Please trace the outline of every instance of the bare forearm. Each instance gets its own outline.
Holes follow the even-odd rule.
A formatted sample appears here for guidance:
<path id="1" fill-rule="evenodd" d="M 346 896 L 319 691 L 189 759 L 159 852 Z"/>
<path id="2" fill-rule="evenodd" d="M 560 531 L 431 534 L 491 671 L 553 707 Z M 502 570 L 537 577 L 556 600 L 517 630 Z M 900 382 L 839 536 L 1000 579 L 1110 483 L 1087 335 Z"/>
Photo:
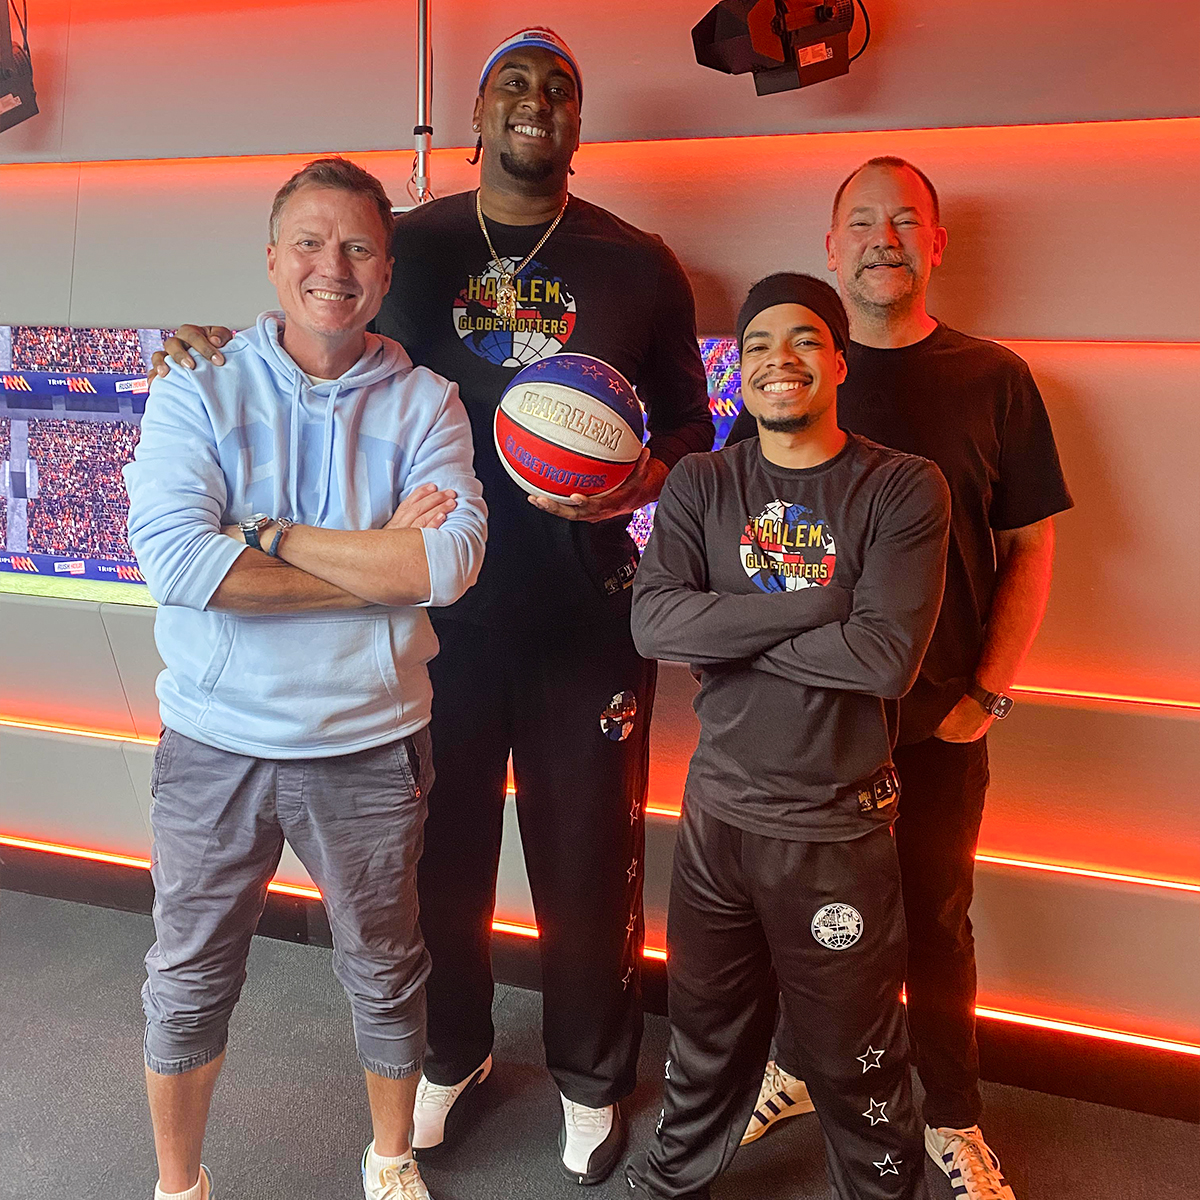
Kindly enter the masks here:
<path id="1" fill-rule="evenodd" d="M 280 542 L 278 555 L 289 564 L 371 603 L 396 607 L 427 602 L 430 598 L 431 582 L 423 537 L 419 529 L 385 529 L 362 531 L 348 531 L 298 525 L 286 531 Z"/>
<path id="2" fill-rule="evenodd" d="M 208 609 L 253 615 L 284 614 L 310 611 L 341 610 L 366 607 L 363 599 L 300 569 L 258 552 L 245 551 L 236 560 L 209 601 Z"/>
<path id="3" fill-rule="evenodd" d="M 998 538 L 1001 560 L 982 652 L 976 674 L 978 684 L 989 691 L 1003 692 L 1013 684 L 1038 632 L 1046 609 L 1051 585 L 1054 547 L 1054 527 L 1048 521 L 1037 539 L 1006 548 L 1002 538 Z"/>

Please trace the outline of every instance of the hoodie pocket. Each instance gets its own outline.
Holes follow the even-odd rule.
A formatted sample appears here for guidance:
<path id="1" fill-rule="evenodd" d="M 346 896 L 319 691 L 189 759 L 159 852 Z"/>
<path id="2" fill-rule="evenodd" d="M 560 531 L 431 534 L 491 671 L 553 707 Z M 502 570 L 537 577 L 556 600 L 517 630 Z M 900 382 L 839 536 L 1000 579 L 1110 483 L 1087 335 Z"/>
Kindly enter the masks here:
<path id="1" fill-rule="evenodd" d="M 386 614 L 359 613 L 287 619 L 234 618 L 232 642 L 224 670 L 208 672 L 215 678 L 205 725 L 224 736 L 280 747 L 346 745 L 377 734 L 387 723 L 396 721 L 402 690 L 392 654 Z"/>
<path id="2" fill-rule="evenodd" d="M 197 684 L 198 689 L 204 696 L 211 696 L 226 668 L 230 660 L 234 641 L 237 622 L 225 614 L 221 614 L 221 624 L 207 664 Z"/>
<path id="3" fill-rule="evenodd" d="M 385 688 L 392 699 L 398 706 L 403 707 L 402 691 L 395 663 L 392 644 L 391 627 L 387 617 L 381 617 L 375 622 L 374 640 L 376 663 Z"/>

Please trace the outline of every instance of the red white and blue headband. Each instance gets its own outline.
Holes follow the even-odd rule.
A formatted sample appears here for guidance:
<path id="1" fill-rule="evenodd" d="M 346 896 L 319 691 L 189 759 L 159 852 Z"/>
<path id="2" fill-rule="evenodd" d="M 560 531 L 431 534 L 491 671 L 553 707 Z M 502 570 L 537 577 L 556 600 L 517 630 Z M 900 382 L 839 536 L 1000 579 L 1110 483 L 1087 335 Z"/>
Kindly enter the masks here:
<path id="1" fill-rule="evenodd" d="M 582 86 L 581 73 L 577 60 L 565 42 L 553 31 L 543 28 L 531 27 L 518 32 L 501 43 L 486 59 L 480 76 L 479 87 L 481 92 L 488 75 L 501 57 L 513 49 L 525 47 L 535 47 L 548 50 L 563 59 L 568 65 L 575 80 L 579 103 L 582 104 Z"/>

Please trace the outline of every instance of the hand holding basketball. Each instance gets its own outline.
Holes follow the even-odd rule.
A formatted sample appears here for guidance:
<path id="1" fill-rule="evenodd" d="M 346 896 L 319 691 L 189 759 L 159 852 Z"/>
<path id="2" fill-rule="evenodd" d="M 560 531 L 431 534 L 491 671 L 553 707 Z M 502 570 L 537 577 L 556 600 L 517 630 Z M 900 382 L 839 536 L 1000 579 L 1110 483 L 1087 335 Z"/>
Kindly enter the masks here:
<path id="1" fill-rule="evenodd" d="M 577 493 L 558 502 L 541 496 L 529 495 L 529 502 L 543 511 L 570 520 L 596 522 L 631 513 L 658 498 L 669 471 L 667 464 L 651 457 L 648 447 L 643 449 L 632 473 L 618 488 L 602 496 L 587 497 Z"/>

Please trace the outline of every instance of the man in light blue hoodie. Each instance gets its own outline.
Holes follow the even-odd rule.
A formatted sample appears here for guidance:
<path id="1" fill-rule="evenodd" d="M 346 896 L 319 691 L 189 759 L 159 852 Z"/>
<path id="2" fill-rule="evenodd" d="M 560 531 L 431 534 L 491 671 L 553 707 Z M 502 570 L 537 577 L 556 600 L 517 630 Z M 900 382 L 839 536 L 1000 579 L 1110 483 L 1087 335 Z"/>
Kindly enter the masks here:
<path id="1" fill-rule="evenodd" d="M 166 667 L 156 684 L 164 727 L 152 776 L 156 943 L 147 954 L 145 1063 L 159 1169 L 156 1198 L 211 1200 L 212 1180 L 200 1159 L 209 1101 L 224 1056 L 229 1016 L 240 994 L 250 942 L 286 837 L 321 891 L 334 935 L 334 969 L 350 1000 L 375 1133 L 361 1163 L 367 1200 L 427 1199 L 408 1142 L 425 1042 L 424 981 L 430 967 L 417 922 L 416 871 L 432 769 L 428 732 L 432 694 L 426 665 L 439 648 L 425 609 L 452 604 L 475 582 L 484 554 L 487 512 L 474 474 L 470 425 L 454 384 L 412 363 L 399 343 L 365 332 L 390 283 L 391 204 L 378 181 L 348 161 L 327 158 L 308 165 L 279 191 L 272 212 L 267 266 L 283 311 L 266 313 L 225 349 L 228 368 L 174 373 L 153 383 L 134 462 L 126 468 L 131 543 L 157 603 L 156 641 Z"/>

